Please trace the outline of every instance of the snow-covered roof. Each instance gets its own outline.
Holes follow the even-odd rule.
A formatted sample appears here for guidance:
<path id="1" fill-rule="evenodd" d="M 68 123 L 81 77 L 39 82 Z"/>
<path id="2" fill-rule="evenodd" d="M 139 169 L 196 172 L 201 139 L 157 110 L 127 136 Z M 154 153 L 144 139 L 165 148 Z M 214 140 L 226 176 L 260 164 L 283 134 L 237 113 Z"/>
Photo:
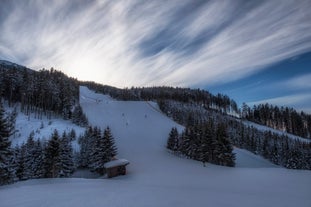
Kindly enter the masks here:
<path id="1" fill-rule="evenodd" d="M 105 163 L 104 166 L 106 168 L 110 168 L 120 166 L 129 164 L 129 161 L 125 159 L 119 159 L 115 160 Z"/>

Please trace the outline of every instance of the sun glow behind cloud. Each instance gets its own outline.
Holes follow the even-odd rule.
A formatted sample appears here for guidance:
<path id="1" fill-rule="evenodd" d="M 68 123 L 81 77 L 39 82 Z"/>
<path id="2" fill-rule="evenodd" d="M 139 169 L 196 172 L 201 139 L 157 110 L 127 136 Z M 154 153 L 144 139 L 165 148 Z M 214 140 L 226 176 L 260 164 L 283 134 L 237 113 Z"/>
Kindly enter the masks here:
<path id="1" fill-rule="evenodd" d="M 164 85 L 191 86 L 210 85 L 228 82 L 250 75 L 267 66 L 277 62 L 303 53 L 311 49 L 311 1 L 282 0 L 253 2 L 223 1 L 180 1 L 176 0 L 166 1 L 81 1 L 58 0 L 50 1 L 33 0 L 29 1 L 16 0 L 3 3 L 0 27 L 1 31 L 0 42 L 0 59 L 6 59 L 38 69 L 54 67 L 82 80 L 90 80 L 119 87 L 132 86 Z"/>

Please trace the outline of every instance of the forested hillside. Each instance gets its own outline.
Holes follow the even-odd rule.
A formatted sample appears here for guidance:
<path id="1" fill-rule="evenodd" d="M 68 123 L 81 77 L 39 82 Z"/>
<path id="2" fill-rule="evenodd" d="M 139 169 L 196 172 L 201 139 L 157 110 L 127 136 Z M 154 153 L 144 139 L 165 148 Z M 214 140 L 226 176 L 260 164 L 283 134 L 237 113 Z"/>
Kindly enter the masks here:
<path id="1" fill-rule="evenodd" d="M 70 78 L 61 72 L 53 69 L 47 70 L 43 69 L 37 72 L 15 64 L 6 64 L 2 63 L 0 66 L 0 97 L 8 101 L 9 106 L 17 102 L 21 103 L 21 111 L 27 114 L 31 112 L 36 113 L 38 117 L 42 117 L 43 115 L 50 116 L 54 114 L 62 115 L 64 119 L 71 119 L 73 107 L 78 104 L 79 90 L 79 83 L 76 79 Z"/>
<path id="2" fill-rule="evenodd" d="M 310 115 L 296 112 L 294 109 L 273 107 L 267 104 L 256 106 L 252 109 L 246 105 L 240 110 L 235 101 L 224 95 L 220 94 L 214 95 L 205 90 L 197 89 L 166 87 L 130 88 L 120 89 L 91 82 L 81 82 L 53 69 L 47 70 L 43 69 L 37 72 L 18 65 L 6 62 L 0 62 L 0 74 L 1 98 L 7 100 L 8 104 L 20 103 L 22 112 L 26 114 L 35 113 L 38 118 L 45 116 L 60 115 L 65 119 L 72 119 L 74 123 L 83 126 L 88 126 L 87 120 L 78 102 L 79 94 L 79 85 L 84 85 L 100 93 L 107 94 L 116 99 L 121 100 L 147 101 L 152 100 L 157 101 L 160 108 L 165 114 L 186 127 L 185 131 L 178 136 L 178 146 L 173 150 L 191 159 L 211 162 L 217 164 L 234 166 L 234 156 L 232 152 L 233 145 L 246 149 L 256 154 L 260 154 L 274 163 L 288 168 L 303 169 L 311 169 L 311 143 L 299 140 L 295 140 L 285 135 L 275 134 L 269 131 L 265 132 L 256 128 L 244 125 L 243 118 L 268 126 L 304 137 L 310 137 L 311 122 Z M 228 159 L 220 159 L 214 155 L 225 149 Z M 212 149 L 202 148 L 211 142 Z M 209 130 L 212 135 L 207 135 Z M 227 147 L 221 149 L 222 145 Z M 210 136 L 210 140 L 205 138 Z"/>
<path id="3" fill-rule="evenodd" d="M 146 87 L 138 88 L 136 87 L 121 89 L 109 86 L 106 86 L 92 82 L 83 82 L 82 84 L 97 92 L 110 95 L 112 97 L 119 100 L 146 100 L 144 101 L 154 100 L 160 102 L 166 100 L 172 100 L 177 101 L 183 103 L 193 103 L 198 104 L 207 109 L 211 109 L 216 110 L 223 113 L 234 113 L 238 114 L 239 112 L 238 106 L 234 100 L 229 98 L 227 95 L 220 94 L 214 95 L 205 90 L 197 89 L 184 88 L 174 87 Z"/>
<path id="4" fill-rule="evenodd" d="M 254 122 L 274 128 L 280 130 L 297 135 L 302 137 L 311 138 L 311 115 L 303 112 L 298 113 L 295 109 L 288 107 L 280 107 L 271 105 L 267 104 L 261 104 L 256 106 L 256 105 L 251 108 L 245 104 L 243 104 L 242 111 L 242 117 Z"/>
<path id="5" fill-rule="evenodd" d="M 213 110 L 208 110 L 198 104 L 190 103 L 183 103 L 176 101 L 171 101 L 167 100 L 161 102 L 160 107 L 162 111 L 177 122 L 187 127 L 189 133 L 186 134 L 187 139 L 191 140 L 188 145 L 187 153 L 183 152 L 184 146 L 184 135 L 179 136 L 177 142 L 179 145 L 175 151 L 183 154 L 192 159 L 204 161 L 204 157 L 200 155 L 207 141 L 212 149 L 207 149 L 208 153 L 208 160 L 214 163 L 220 163 L 219 159 L 213 157 L 213 153 L 217 154 L 219 149 L 219 143 L 220 143 L 230 149 L 230 144 L 247 150 L 260 155 L 274 163 L 291 169 L 311 169 L 311 143 L 307 139 L 304 141 L 292 138 L 287 136 L 274 133 L 270 131 L 266 131 L 244 124 L 243 121 L 234 117 L 219 113 Z M 229 145 L 223 138 L 220 142 L 218 137 L 217 132 L 214 128 L 220 125 L 226 126 L 225 135 L 224 137 L 228 137 L 230 143 Z M 230 150 L 228 150 L 229 153 L 225 162 L 229 164 L 231 160 Z M 190 155 L 195 150 L 195 156 Z"/>

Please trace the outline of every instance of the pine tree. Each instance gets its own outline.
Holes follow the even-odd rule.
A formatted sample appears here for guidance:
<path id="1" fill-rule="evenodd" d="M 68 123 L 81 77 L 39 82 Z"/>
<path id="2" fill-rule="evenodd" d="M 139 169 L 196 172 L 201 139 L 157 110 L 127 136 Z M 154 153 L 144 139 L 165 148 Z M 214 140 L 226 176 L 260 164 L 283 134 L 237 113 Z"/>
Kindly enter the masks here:
<path id="1" fill-rule="evenodd" d="M 74 123 L 80 126 L 85 127 L 88 125 L 88 121 L 85 114 L 84 114 L 81 106 L 79 105 L 77 106 L 76 106 L 72 114 L 72 119 L 73 123 Z"/>
<path id="2" fill-rule="evenodd" d="M 91 154 L 95 151 L 91 151 L 96 147 L 92 147 L 95 146 L 95 140 L 93 131 L 94 131 L 92 127 L 90 127 L 85 131 L 84 135 L 79 138 L 80 150 L 79 163 L 79 167 L 86 168 L 86 167 L 90 167 L 91 163 Z"/>
<path id="3" fill-rule="evenodd" d="M 213 121 L 209 121 L 208 123 L 204 125 L 204 133 L 202 139 L 200 154 L 200 159 L 203 163 L 204 167 L 206 162 L 211 162 L 213 159 L 214 137 Z"/>
<path id="4" fill-rule="evenodd" d="M 186 128 L 183 132 L 181 136 L 181 143 L 179 147 L 180 152 L 188 158 L 190 158 L 189 155 L 189 149 L 191 144 L 191 140 L 189 130 L 189 128 Z"/>
<path id="5" fill-rule="evenodd" d="M 190 139 L 190 144 L 188 152 L 189 157 L 192 159 L 196 160 L 200 160 L 201 156 L 201 147 L 203 136 L 202 127 L 198 124 L 193 125 L 195 126 L 190 127 L 190 135 L 189 133 Z"/>
<path id="6" fill-rule="evenodd" d="M 18 114 L 17 111 L 16 106 L 11 113 L 10 112 L 7 118 L 8 127 L 9 135 L 10 136 L 14 134 L 14 136 L 17 131 L 16 129 L 15 131 L 15 125 L 17 114 Z"/>
<path id="7" fill-rule="evenodd" d="M 49 140 L 45 150 L 45 164 L 44 168 L 45 172 L 45 177 L 52 177 L 52 178 L 60 176 L 59 175 L 61 166 L 60 153 L 60 142 L 59 135 L 57 130 L 55 130 L 52 135 L 51 139 Z"/>
<path id="8" fill-rule="evenodd" d="M 104 163 L 111 160 L 108 159 L 107 152 L 103 137 L 101 135 L 101 131 L 99 128 L 95 127 L 93 131 L 93 135 L 94 139 L 93 142 L 91 146 L 92 149 L 91 158 L 89 162 L 89 167 L 93 170 L 91 171 L 95 171 L 101 174 L 104 174 Z"/>
<path id="9" fill-rule="evenodd" d="M 262 146 L 262 150 L 261 155 L 262 153 L 263 157 L 269 159 L 270 157 L 269 142 L 269 140 L 271 137 L 272 136 L 271 131 L 267 131 L 269 132 L 265 132 L 264 137 L 264 138 Z"/>
<path id="10" fill-rule="evenodd" d="M 26 168 L 25 163 L 26 163 L 25 159 L 26 155 L 26 146 L 24 143 L 21 147 L 17 147 L 16 149 L 17 153 L 17 161 L 16 176 L 19 180 L 23 180 L 28 179 L 26 175 Z"/>
<path id="11" fill-rule="evenodd" d="M 103 137 L 105 149 L 106 150 L 105 152 L 107 156 L 107 161 L 113 160 L 111 159 L 117 155 L 117 147 L 115 145 L 114 137 L 112 135 L 111 131 L 109 127 L 107 127 L 104 131 Z"/>
<path id="12" fill-rule="evenodd" d="M 13 154 L 11 148 L 11 144 L 9 140 L 10 130 L 8 125 L 7 120 L 4 116 L 4 111 L 3 106 L 1 100 L 0 101 L 0 185 L 7 184 L 13 181 L 14 177 L 13 173 L 14 171 L 13 167 L 12 166 L 12 162 Z"/>
<path id="13" fill-rule="evenodd" d="M 218 124 L 216 132 L 217 141 L 216 152 L 216 163 L 221 165 L 234 167 L 235 165 L 235 156 L 233 153 L 233 148 L 229 140 L 226 129 L 225 125 L 222 123 L 220 124 Z"/>
<path id="14" fill-rule="evenodd" d="M 34 167 L 36 163 L 35 162 L 34 154 L 35 146 L 34 136 L 34 132 L 32 132 L 29 136 L 25 145 L 25 156 L 24 154 L 25 168 L 24 179 L 28 179 L 33 178 Z"/>
<path id="15" fill-rule="evenodd" d="M 40 140 L 36 140 L 34 146 L 34 150 L 32 151 L 33 159 L 33 161 L 34 159 L 32 168 L 33 170 L 33 178 L 42 178 L 44 175 L 44 153 L 41 142 Z"/>
<path id="16" fill-rule="evenodd" d="M 60 141 L 60 176 L 65 177 L 67 177 L 71 175 L 74 171 L 74 165 L 73 154 L 73 150 L 71 144 L 70 139 L 67 135 L 65 131 L 64 132 Z"/>
<path id="17" fill-rule="evenodd" d="M 167 149 L 174 151 L 172 152 L 177 152 L 179 147 L 179 137 L 178 132 L 176 127 L 174 127 L 172 128 L 167 141 Z"/>

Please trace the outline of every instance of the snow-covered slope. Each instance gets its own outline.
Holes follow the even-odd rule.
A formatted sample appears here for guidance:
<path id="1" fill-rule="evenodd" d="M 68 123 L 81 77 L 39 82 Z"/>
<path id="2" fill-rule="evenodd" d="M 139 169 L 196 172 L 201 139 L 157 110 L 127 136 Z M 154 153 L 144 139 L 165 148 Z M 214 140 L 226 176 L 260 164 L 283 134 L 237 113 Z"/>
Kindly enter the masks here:
<path id="1" fill-rule="evenodd" d="M 259 156 L 252 153 L 244 149 L 236 148 L 234 148 L 234 152 L 236 155 L 236 167 L 239 168 L 275 168 L 280 167 Z"/>
<path id="2" fill-rule="evenodd" d="M 110 179 L 53 179 L 31 180 L 7 186 L 0 187 L 0 195 L 1 207 L 12 206 L 133 206 L 185 206 L 250 207 L 276 206 L 289 207 L 295 206 L 306 207 L 311 206 L 311 171 L 298 171 L 275 167 L 265 160 L 244 150 L 236 149 L 237 157 L 237 168 L 231 168 L 208 164 L 206 168 L 199 162 L 178 157 L 166 151 L 165 146 L 167 137 L 171 127 L 176 126 L 181 130 L 183 128 L 156 110 L 156 104 L 144 102 L 129 102 L 115 101 L 108 97 L 91 92 L 86 87 L 81 87 L 81 104 L 91 124 L 99 126 L 103 128 L 109 125 L 116 140 L 120 158 L 124 158 L 130 161 L 127 175 Z"/>
<path id="3" fill-rule="evenodd" d="M 44 116 L 41 118 L 36 118 L 35 114 L 31 113 L 30 115 L 26 115 L 23 113 L 18 113 L 16 120 L 16 126 L 15 124 L 16 133 L 9 138 L 11 138 L 12 146 L 21 145 L 27 141 L 27 139 L 31 132 L 34 132 L 34 139 L 48 140 L 56 128 L 60 135 L 64 132 L 69 133 L 73 128 L 76 133 L 76 137 L 85 132 L 85 128 L 77 126 L 70 121 L 55 117 L 50 119 Z M 79 146 L 76 141 L 72 143 L 75 150 L 79 150 Z M 6 105 L 5 110 L 8 111 L 14 110 Z M 17 106 L 17 111 L 20 111 L 18 104 Z"/>

